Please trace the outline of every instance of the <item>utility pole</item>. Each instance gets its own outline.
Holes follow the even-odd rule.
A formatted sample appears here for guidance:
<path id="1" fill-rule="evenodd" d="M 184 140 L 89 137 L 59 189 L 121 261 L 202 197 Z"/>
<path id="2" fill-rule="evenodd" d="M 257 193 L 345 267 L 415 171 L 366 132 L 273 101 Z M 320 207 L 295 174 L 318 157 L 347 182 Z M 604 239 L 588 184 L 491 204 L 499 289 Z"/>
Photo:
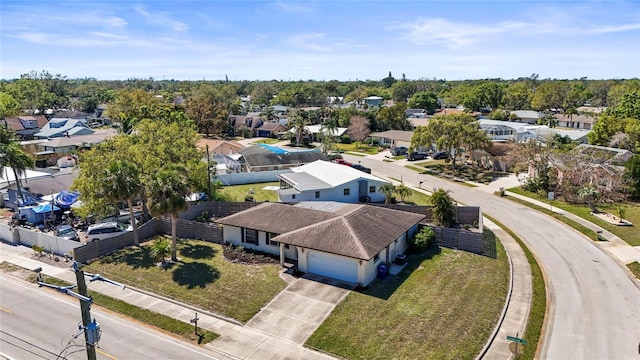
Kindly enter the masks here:
<path id="1" fill-rule="evenodd" d="M 207 163 L 208 183 L 208 188 L 209 192 L 208 197 L 209 202 L 213 196 L 212 189 L 211 190 L 212 185 L 211 181 L 211 168 L 210 159 L 209 146 L 207 143 L 206 147 Z"/>
<path id="2" fill-rule="evenodd" d="M 74 269 L 76 276 L 78 291 L 79 294 L 83 296 L 88 298 L 87 288 L 84 277 L 84 273 L 77 264 L 78 263 L 74 262 Z M 90 306 L 91 302 L 84 301 L 80 298 L 80 303 L 83 327 L 86 329 L 90 327 L 91 321 Z M 87 354 L 87 360 L 97 360 L 95 345 L 89 337 L 89 331 L 84 330 L 84 334 Z"/>

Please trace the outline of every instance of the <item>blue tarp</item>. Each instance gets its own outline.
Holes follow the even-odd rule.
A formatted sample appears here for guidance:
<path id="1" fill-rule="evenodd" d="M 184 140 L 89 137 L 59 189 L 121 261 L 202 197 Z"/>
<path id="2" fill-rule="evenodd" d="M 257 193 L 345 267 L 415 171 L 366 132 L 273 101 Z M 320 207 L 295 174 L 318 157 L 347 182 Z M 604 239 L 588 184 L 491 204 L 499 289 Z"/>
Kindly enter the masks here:
<path id="1" fill-rule="evenodd" d="M 60 206 L 62 208 L 68 208 L 75 202 L 76 202 L 80 194 L 78 192 L 74 192 L 63 190 L 56 196 L 54 200 L 55 204 L 56 205 Z"/>
<path id="2" fill-rule="evenodd" d="M 45 203 L 47 204 L 42 204 L 38 206 L 32 208 L 32 211 L 37 214 L 40 214 L 49 212 L 53 211 L 51 209 L 51 204 L 49 203 Z M 61 209 L 55 206 L 53 207 L 54 211 L 57 211 Z"/>

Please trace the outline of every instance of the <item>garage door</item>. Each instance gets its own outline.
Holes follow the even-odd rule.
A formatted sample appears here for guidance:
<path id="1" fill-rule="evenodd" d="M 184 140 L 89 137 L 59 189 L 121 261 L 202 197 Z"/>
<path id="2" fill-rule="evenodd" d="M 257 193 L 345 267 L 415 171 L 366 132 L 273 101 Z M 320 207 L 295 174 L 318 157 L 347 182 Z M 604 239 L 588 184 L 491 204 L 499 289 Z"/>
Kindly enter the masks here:
<path id="1" fill-rule="evenodd" d="M 310 251 L 307 259 L 308 263 L 308 272 L 310 273 L 337 279 L 353 283 L 357 283 L 357 264 L 356 260 L 344 257 L 337 256 L 315 251 Z"/>

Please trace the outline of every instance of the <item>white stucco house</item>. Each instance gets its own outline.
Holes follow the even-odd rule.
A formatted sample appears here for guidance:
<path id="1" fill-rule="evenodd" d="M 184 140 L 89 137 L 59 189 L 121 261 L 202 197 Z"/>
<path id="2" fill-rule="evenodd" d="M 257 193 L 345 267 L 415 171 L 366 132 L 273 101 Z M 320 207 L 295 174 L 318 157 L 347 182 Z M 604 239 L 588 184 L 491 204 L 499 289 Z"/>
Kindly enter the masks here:
<path id="1" fill-rule="evenodd" d="M 307 202 L 294 205 L 275 203 L 265 203 L 215 221 L 223 227 L 224 242 L 255 250 L 278 255 L 282 266 L 287 261 L 296 262 L 299 271 L 332 278 L 366 287 L 377 277 L 377 266 L 384 262 L 393 262 L 396 256 L 404 253 L 408 246 L 407 240 L 417 232 L 419 223 L 426 215 L 385 208 L 372 205 L 329 202 Z"/>
<path id="2" fill-rule="evenodd" d="M 348 166 L 321 160 L 317 160 L 299 167 L 291 168 L 292 172 L 278 175 L 280 186 L 278 193 L 279 202 L 324 201 L 332 201 L 348 203 L 369 202 L 385 202 L 385 195 L 379 190 L 380 186 L 389 182 L 373 175 L 360 171 Z"/>

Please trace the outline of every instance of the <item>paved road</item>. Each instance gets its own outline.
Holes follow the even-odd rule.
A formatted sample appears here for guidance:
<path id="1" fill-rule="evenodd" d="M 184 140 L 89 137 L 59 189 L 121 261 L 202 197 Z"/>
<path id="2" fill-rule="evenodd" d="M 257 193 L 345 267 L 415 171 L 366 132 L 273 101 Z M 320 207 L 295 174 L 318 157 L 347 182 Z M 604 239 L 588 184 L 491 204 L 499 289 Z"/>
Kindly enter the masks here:
<path id="1" fill-rule="evenodd" d="M 61 359 L 87 359 L 83 334 L 73 341 L 72 336 L 78 333 L 78 325 L 81 319 L 78 300 L 66 295 L 51 292 L 12 278 L 6 275 L 0 275 L 0 358 L 17 359 L 55 359 L 62 353 Z M 101 325 L 103 331 L 97 354 L 98 359 L 216 359 L 225 358 L 207 350 L 194 346 L 151 330 L 144 326 L 92 308 L 92 314 Z"/>
<path id="2" fill-rule="evenodd" d="M 601 250 L 590 240 L 556 220 L 524 206 L 482 191 L 431 176 L 419 174 L 396 163 L 386 163 L 378 160 L 346 155 L 348 161 L 359 161 L 364 165 L 373 169 L 373 174 L 383 177 L 401 179 L 409 186 L 418 186 L 419 181 L 424 181 L 422 188 L 429 189 L 440 187 L 452 190 L 452 196 L 462 203 L 481 206 L 483 212 L 506 224 L 524 240 L 537 258 L 546 275 L 550 304 L 548 315 L 548 324 L 538 356 L 543 359 L 638 359 L 640 347 L 640 290 L 621 265 Z"/>

